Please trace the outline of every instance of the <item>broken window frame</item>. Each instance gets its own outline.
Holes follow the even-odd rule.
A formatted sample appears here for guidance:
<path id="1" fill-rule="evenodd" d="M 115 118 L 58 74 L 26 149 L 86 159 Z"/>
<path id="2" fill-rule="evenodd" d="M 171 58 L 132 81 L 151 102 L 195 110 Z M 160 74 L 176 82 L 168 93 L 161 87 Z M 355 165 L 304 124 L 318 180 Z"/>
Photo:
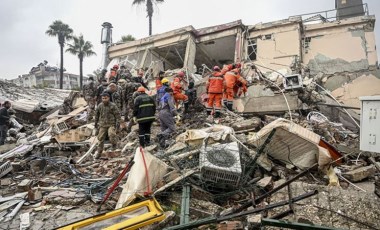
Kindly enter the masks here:
<path id="1" fill-rule="evenodd" d="M 256 61 L 257 59 L 257 37 L 253 38 L 248 38 L 247 41 L 247 58 L 252 61 Z"/>

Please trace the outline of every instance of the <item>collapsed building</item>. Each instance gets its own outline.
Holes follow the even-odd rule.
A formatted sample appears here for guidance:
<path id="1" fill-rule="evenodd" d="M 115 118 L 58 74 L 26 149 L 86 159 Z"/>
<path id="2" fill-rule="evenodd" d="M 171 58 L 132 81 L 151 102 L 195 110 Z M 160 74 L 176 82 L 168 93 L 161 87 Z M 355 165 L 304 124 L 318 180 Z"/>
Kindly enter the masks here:
<path id="1" fill-rule="evenodd" d="M 169 77 L 181 69 L 196 83 L 199 100 L 191 108 L 191 117 L 177 122 L 177 130 L 173 135 L 173 141 L 166 149 L 154 144 L 145 148 L 138 147 L 137 125 L 132 127 L 132 132 L 118 131 L 120 151 L 107 150 L 99 159 L 94 158 L 97 140 L 94 134 L 94 124 L 87 122 L 87 105 L 76 92 L 56 91 L 52 93 L 70 98 L 74 111 L 60 117 L 55 109 L 41 117 L 41 124 L 13 142 L 0 147 L 0 219 L 7 228 L 58 229 L 94 229 L 110 227 L 121 229 L 259 229 L 266 226 L 300 229 L 380 229 L 380 157 L 375 151 L 377 130 L 372 127 L 370 132 L 376 133 L 368 139 L 372 148 L 359 149 L 359 130 L 365 125 L 360 122 L 359 113 L 368 114 L 367 127 L 376 124 L 378 97 L 360 99 L 373 102 L 373 108 L 360 110 L 358 97 L 380 94 L 376 89 L 379 79 L 373 30 L 375 18 L 366 12 L 356 17 L 343 17 L 337 20 L 317 14 L 296 16 L 275 22 L 246 26 L 240 21 L 196 30 L 191 26 L 118 45 L 109 47 L 110 65 L 121 62 L 131 69 L 146 68 L 146 81 L 152 83 L 152 78 L 162 69 Z M 203 105 L 204 85 L 211 66 L 243 62 L 242 74 L 249 82 L 248 94 L 234 100 L 234 113 L 224 109 L 220 124 L 207 123 Z M 13 84 L 1 89 L 6 98 L 12 98 L 11 88 L 21 97 Z M 151 129 L 154 137 L 160 131 L 156 122 Z M 355 104 L 346 103 L 343 97 L 333 92 L 341 92 Z M 367 84 L 364 91 L 356 91 L 359 84 Z M 52 95 L 39 96 L 40 90 L 30 92 L 41 97 L 55 97 Z"/>

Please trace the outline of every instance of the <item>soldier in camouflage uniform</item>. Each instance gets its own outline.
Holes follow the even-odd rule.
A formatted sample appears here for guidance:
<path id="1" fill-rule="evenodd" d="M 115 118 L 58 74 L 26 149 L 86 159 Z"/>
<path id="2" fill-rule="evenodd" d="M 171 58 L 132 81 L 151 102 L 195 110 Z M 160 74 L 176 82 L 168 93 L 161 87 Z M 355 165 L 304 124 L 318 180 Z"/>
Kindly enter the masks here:
<path id="1" fill-rule="evenodd" d="M 71 106 L 70 102 L 71 102 L 69 98 L 66 98 L 64 101 L 63 105 L 61 107 L 58 112 L 58 115 L 66 115 L 70 113 L 73 109 Z"/>
<path id="2" fill-rule="evenodd" d="M 96 100 L 97 104 L 101 103 L 101 97 L 102 93 L 106 91 L 107 89 L 108 84 L 106 79 L 102 79 L 101 83 L 98 87 L 96 91 Z"/>
<path id="3" fill-rule="evenodd" d="M 92 120 L 92 118 L 94 115 L 95 103 L 97 102 L 95 101 L 96 95 L 97 87 L 94 81 L 93 77 L 89 77 L 89 83 L 85 85 L 84 85 L 82 93 L 88 105 L 88 121 Z"/>
<path id="4" fill-rule="evenodd" d="M 123 100 L 122 95 L 119 88 L 115 83 L 111 83 L 108 87 L 108 88 L 106 92 L 110 95 L 110 101 L 114 103 L 118 108 L 120 112 L 123 111 Z"/>
<path id="5" fill-rule="evenodd" d="M 124 102 L 125 110 L 124 108 L 125 120 L 128 121 L 132 118 L 133 103 L 135 97 L 133 96 L 138 87 L 142 86 L 138 83 L 132 82 L 126 82 L 124 85 Z"/>
<path id="6" fill-rule="evenodd" d="M 110 102 L 110 95 L 107 93 L 103 93 L 101 99 L 102 97 L 102 102 L 98 106 L 96 110 L 95 117 L 95 127 L 97 130 L 97 137 L 99 142 L 98 147 L 98 151 L 96 157 L 98 158 L 103 151 L 105 138 L 106 139 L 107 134 L 112 145 L 112 149 L 115 150 L 117 147 L 117 141 L 116 129 L 119 122 L 121 128 L 125 128 L 125 123 L 121 119 L 120 112 L 117 107 L 114 103 Z"/>

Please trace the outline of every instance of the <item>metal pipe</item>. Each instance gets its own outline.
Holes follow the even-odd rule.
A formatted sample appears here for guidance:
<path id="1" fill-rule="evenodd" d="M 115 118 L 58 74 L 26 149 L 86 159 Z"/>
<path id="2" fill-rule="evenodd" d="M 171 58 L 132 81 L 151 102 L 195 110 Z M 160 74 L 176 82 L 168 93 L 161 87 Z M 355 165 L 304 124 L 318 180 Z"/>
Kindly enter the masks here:
<path id="1" fill-rule="evenodd" d="M 317 163 L 315 164 L 309 168 L 306 169 L 291 179 L 287 181 L 270 191 L 260 196 L 254 200 L 254 204 L 252 200 L 244 204 L 240 207 L 233 211 L 231 212 L 233 213 L 237 213 L 242 211 L 255 204 L 260 202 L 264 199 L 268 197 L 278 191 L 285 187 L 289 184 L 293 182 L 306 174 L 312 169 L 319 165 Z"/>
<path id="2" fill-rule="evenodd" d="M 187 224 L 185 224 L 174 226 L 167 228 L 163 229 L 166 230 L 189 229 L 191 229 L 202 225 L 220 222 L 252 214 L 261 212 L 267 210 L 283 206 L 289 204 L 290 200 L 285 200 L 287 201 L 283 201 L 258 208 L 235 214 L 228 215 L 226 216 L 222 216 L 218 217 L 214 216 L 199 220 L 191 222 Z M 303 194 L 297 197 L 293 198 L 291 202 L 296 202 L 312 196 L 318 194 L 318 190 L 313 190 L 313 191 L 306 193 Z"/>

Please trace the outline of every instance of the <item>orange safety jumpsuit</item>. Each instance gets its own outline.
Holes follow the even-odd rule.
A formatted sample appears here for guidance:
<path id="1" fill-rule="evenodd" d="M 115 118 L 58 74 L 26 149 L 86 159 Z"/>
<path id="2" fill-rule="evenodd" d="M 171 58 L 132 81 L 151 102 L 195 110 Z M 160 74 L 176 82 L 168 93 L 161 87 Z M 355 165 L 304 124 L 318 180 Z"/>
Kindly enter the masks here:
<path id="1" fill-rule="evenodd" d="M 220 112 L 222 108 L 222 100 L 224 88 L 224 82 L 223 73 L 218 71 L 214 71 L 210 77 L 206 85 L 206 87 L 208 94 L 208 98 L 206 110 L 207 111 L 207 115 L 211 115 L 212 111 L 214 108 L 214 103 L 215 105 L 215 117 L 219 117 L 220 116 Z"/>
<path id="2" fill-rule="evenodd" d="M 156 88 L 157 92 L 162 86 L 161 80 L 158 78 L 155 80 Z"/>
<path id="3" fill-rule="evenodd" d="M 238 69 L 234 69 L 225 73 L 224 77 L 225 83 L 225 89 L 223 97 L 223 103 L 226 105 L 229 110 L 232 110 L 234 95 L 234 89 L 235 85 L 239 82 L 243 82 L 245 81 L 240 75 L 240 70 Z"/>
<path id="4" fill-rule="evenodd" d="M 188 103 L 188 96 L 182 93 L 183 88 L 181 83 L 182 79 L 176 76 L 171 84 L 171 88 L 173 89 L 173 96 L 176 103 L 177 108 L 178 106 L 178 101 L 183 101 L 186 107 Z"/>

